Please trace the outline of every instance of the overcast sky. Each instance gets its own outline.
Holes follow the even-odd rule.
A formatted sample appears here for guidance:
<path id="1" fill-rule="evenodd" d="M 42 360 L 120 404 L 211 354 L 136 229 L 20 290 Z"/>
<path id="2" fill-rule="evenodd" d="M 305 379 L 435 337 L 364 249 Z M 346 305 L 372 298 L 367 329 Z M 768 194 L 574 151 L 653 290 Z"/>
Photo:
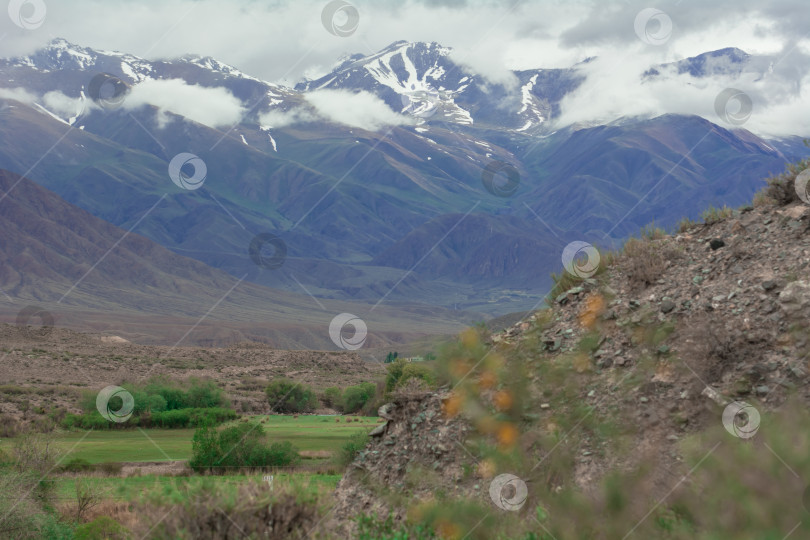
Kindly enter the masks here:
<path id="1" fill-rule="evenodd" d="M 580 103 L 569 103 L 566 112 L 571 122 L 579 115 L 592 115 L 608 106 L 676 112 L 693 106 L 678 100 L 688 99 L 673 87 L 655 89 L 657 96 L 626 94 L 623 87 L 636 81 L 640 70 L 655 63 L 675 60 L 724 47 L 737 47 L 753 54 L 773 56 L 777 61 L 773 81 L 750 92 L 780 96 L 780 103 L 796 105 L 807 97 L 805 85 L 810 57 L 810 8 L 806 0 L 676 0 L 653 3 L 645 1 L 490 1 L 350 0 L 359 18 L 355 32 L 345 38 L 331 34 L 321 20 L 327 1 L 293 0 L 11 0 L 10 9 L 22 5 L 23 17 L 34 18 L 37 2 L 46 8 L 41 26 L 26 31 L 12 24 L 10 17 L 0 17 L 0 55 L 10 56 L 28 53 L 57 36 L 93 48 L 119 50 L 151 59 L 193 54 L 209 55 L 265 80 L 290 84 L 326 73 L 342 55 L 374 52 L 396 40 L 435 41 L 454 49 L 454 58 L 492 81 L 509 81 L 508 69 L 567 67 L 594 55 L 600 60 L 588 69 L 610 78 L 612 88 L 583 88 L 579 93 Z M 770 119 L 771 128 L 759 126 L 761 131 L 790 132 L 780 120 Z M 345 11 L 339 11 L 333 20 L 339 28 L 344 23 Z M 785 109 L 781 114 L 795 125 L 795 114 Z"/>

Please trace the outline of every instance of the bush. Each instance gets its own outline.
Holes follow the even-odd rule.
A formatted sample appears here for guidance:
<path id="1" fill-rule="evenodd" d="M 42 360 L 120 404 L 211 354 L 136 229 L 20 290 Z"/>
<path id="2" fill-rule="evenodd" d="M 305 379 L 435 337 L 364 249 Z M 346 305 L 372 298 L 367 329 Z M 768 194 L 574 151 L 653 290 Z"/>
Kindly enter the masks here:
<path id="1" fill-rule="evenodd" d="M 317 400 L 312 390 L 305 385 L 299 384 L 287 379 L 276 379 L 269 384 L 266 389 L 267 398 L 272 410 L 279 413 L 309 412 L 313 410 L 317 407 Z"/>
<path id="2" fill-rule="evenodd" d="M 386 386 L 385 390 L 387 394 L 394 390 L 402 375 L 407 362 L 402 359 L 398 359 L 387 366 Z"/>
<path id="3" fill-rule="evenodd" d="M 788 164 L 785 172 L 775 176 L 772 176 L 766 179 L 768 185 L 764 190 L 764 196 L 781 206 L 785 206 L 793 202 L 799 202 L 800 198 L 796 190 L 795 181 L 797 175 L 810 166 L 810 158 L 806 158 L 796 163 Z"/>
<path id="4" fill-rule="evenodd" d="M 341 448 L 335 456 L 335 462 L 342 467 L 347 467 L 355 458 L 360 451 L 364 449 L 368 442 L 369 437 L 366 431 L 353 435 Z"/>
<path id="5" fill-rule="evenodd" d="M 436 378 L 434 372 L 429 366 L 419 363 L 410 363 L 401 359 L 399 359 L 388 367 L 388 374 L 386 380 L 386 393 L 389 393 L 400 387 L 411 379 L 417 379 L 422 381 L 428 386 L 433 388 L 436 384 Z"/>
<path id="6" fill-rule="evenodd" d="M 619 266 L 632 284 L 644 287 L 660 279 L 666 267 L 666 262 L 659 242 L 645 239 L 630 238 L 625 244 L 619 262 Z"/>
<path id="7" fill-rule="evenodd" d="M 89 471 L 94 468 L 91 463 L 85 459 L 81 458 L 76 458 L 74 457 L 69 460 L 60 466 L 60 469 L 65 472 L 84 472 Z"/>
<path id="8" fill-rule="evenodd" d="M 0 414 L 0 438 L 13 438 L 20 432 L 20 424 L 13 416 L 6 414 Z"/>
<path id="9" fill-rule="evenodd" d="M 189 489 L 168 511 L 162 500 L 143 502 L 137 506 L 138 522 L 135 538 L 195 539 L 200 538 L 260 538 L 268 540 L 276 540 L 314 537 L 313 530 L 319 525 L 326 510 L 321 498 L 324 494 L 320 491 L 278 486 L 274 489 L 262 482 L 246 482 L 239 485 L 234 489 L 222 483 L 204 483 L 198 488 Z"/>
<path id="10" fill-rule="evenodd" d="M 125 422 L 117 423 L 106 420 L 98 412 L 96 406 L 97 392 L 84 392 L 80 400 L 80 406 L 85 412 L 80 415 L 62 413 L 53 417 L 60 420 L 60 425 L 68 429 L 120 429 L 138 426 L 145 427 L 192 427 L 200 425 L 204 422 L 220 422 L 236 418 L 236 414 L 232 409 L 222 390 L 216 386 L 214 381 L 191 378 L 183 382 L 172 381 L 161 377 L 155 377 L 141 384 L 121 384 L 133 396 L 134 406 L 131 418 Z M 120 403 L 110 403 L 112 409 L 117 409 Z"/>
<path id="11" fill-rule="evenodd" d="M 70 528 L 59 522 L 53 509 L 54 482 L 46 475 L 51 471 L 58 456 L 50 439 L 41 435 L 25 434 L 15 442 L 12 452 L 15 458 L 15 467 L 6 469 L 0 473 L 0 538 L 28 539 L 41 538 L 65 539 L 72 538 Z"/>
<path id="12" fill-rule="evenodd" d="M 92 521 L 78 526 L 75 531 L 75 540 L 124 540 L 130 537 L 128 530 L 113 519 L 107 516 L 101 516 Z"/>
<path id="13" fill-rule="evenodd" d="M 285 466 L 296 464 L 300 461 L 300 456 L 289 441 L 273 443 L 267 446 L 263 428 L 258 424 L 247 423 L 225 428 L 218 431 L 209 426 L 204 426 L 196 430 L 192 442 L 193 456 L 189 463 L 190 467 L 195 470 L 218 469 L 222 472 L 226 472 L 228 468 L 239 467 L 262 467 Z"/>
<path id="14" fill-rule="evenodd" d="M 710 207 L 701 214 L 705 224 L 710 225 L 719 222 L 732 216 L 733 214 L 733 210 L 725 205 L 721 208 L 716 208 L 712 206 Z"/>
<path id="15" fill-rule="evenodd" d="M 342 393 L 338 387 L 329 387 L 324 390 L 321 397 L 321 401 L 324 406 L 329 408 L 333 408 L 338 410 L 342 410 Z"/>
<path id="16" fill-rule="evenodd" d="M 216 408 L 190 408 L 170 410 L 159 412 L 143 411 L 139 417 L 134 417 L 123 423 L 111 422 L 105 419 L 97 412 L 80 415 L 67 414 L 62 422 L 62 427 L 69 429 L 77 428 L 82 429 L 105 429 L 128 428 L 138 426 L 142 427 L 179 428 L 196 427 L 206 424 L 217 424 L 236 419 L 238 415 L 233 409 Z"/>
<path id="17" fill-rule="evenodd" d="M 376 390 L 376 385 L 373 383 L 361 383 L 361 385 L 351 386 L 344 391 L 342 399 L 343 405 L 343 412 L 348 413 L 353 413 L 362 409 L 368 401 L 374 397 Z"/>
<path id="18" fill-rule="evenodd" d="M 402 374 L 397 385 L 399 388 L 411 379 L 417 379 L 425 382 L 428 386 L 433 387 L 436 385 L 436 378 L 431 368 L 425 365 L 421 364 L 410 363 L 404 367 Z"/>

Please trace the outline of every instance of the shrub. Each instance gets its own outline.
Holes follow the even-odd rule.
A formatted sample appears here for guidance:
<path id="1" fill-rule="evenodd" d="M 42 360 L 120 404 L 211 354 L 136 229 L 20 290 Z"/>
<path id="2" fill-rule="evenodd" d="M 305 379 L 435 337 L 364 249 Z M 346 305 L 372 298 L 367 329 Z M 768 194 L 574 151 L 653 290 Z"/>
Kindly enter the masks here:
<path id="1" fill-rule="evenodd" d="M 266 389 L 267 398 L 272 410 L 279 413 L 309 412 L 313 410 L 317 407 L 317 401 L 313 392 L 309 387 L 299 384 L 287 379 L 276 379 L 269 384 Z"/>
<path id="2" fill-rule="evenodd" d="M 203 483 L 200 487 L 190 490 L 168 510 L 162 501 L 147 501 L 138 505 L 137 513 L 144 518 L 139 520 L 136 538 L 206 539 L 221 538 L 260 538 L 271 540 L 313 537 L 313 530 L 320 522 L 321 514 L 325 513 L 321 491 L 283 487 L 272 489 L 265 483 L 247 482 L 238 486 L 233 493 L 227 484 Z"/>
<path id="3" fill-rule="evenodd" d="M 198 427 L 204 424 L 218 424 L 238 418 L 238 414 L 232 409 L 218 408 L 186 408 L 155 412 L 143 411 L 139 417 L 134 417 L 126 422 L 121 423 L 111 422 L 105 419 L 97 412 L 80 415 L 68 414 L 61 423 L 62 427 L 69 429 L 120 429 L 138 426 L 143 427 L 176 428 Z"/>
<path id="4" fill-rule="evenodd" d="M 13 438 L 19 433 L 20 429 L 20 424 L 13 416 L 5 414 L 1 414 L 0 417 L 0 438 Z"/>
<path id="5" fill-rule="evenodd" d="M 722 208 L 716 208 L 711 206 L 701 214 L 704 223 L 710 225 L 731 217 L 734 214 L 732 209 L 724 205 Z"/>
<path id="6" fill-rule="evenodd" d="M 387 368 L 386 384 L 385 389 L 386 393 L 393 391 L 402 376 L 405 367 L 408 363 L 403 359 L 398 359 L 388 365 Z"/>
<path id="7" fill-rule="evenodd" d="M 329 387 L 324 390 L 321 399 L 322 404 L 326 407 L 333 408 L 340 410 L 342 409 L 342 393 L 338 387 Z"/>
<path id="8" fill-rule="evenodd" d="M 102 499 L 102 494 L 97 485 L 83 478 L 77 478 L 75 484 L 76 510 L 76 522 L 84 521 L 86 515 L 89 510 L 101 503 Z"/>
<path id="9" fill-rule="evenodd" d="M 78 526 L 75 531 L 75 540 L 124 540 L 130 537 L 128 530 L 113 519 L 107 516 L 100 516 L 92 521 Z"/>
<path id="10" fill-rule="evenodd" d="M 335 462 L 342 467 L 347 467 L 355 458 L 360 451 L 364 449 L 368 442 L 369 437 L 366 431 L 353 435 L 341 448 L 335 455 Z"/>
<path id="11" fill-rule="evenodd" d="M 361 383 L 360 385 L 350 386 L 344 391 L 342 399 L 343 405 L 343 412 L 348 413 L 353 413 L 362 409 L 368 401 L 374 397 L 376 390 L 376 385 L 373 383 Z"/>
<path id="12" fill-rule="evenodd" d="M 46 475 L 55 466 L 62 454 L 55 444 L 53 439 L 48 436 L 31 433 L 26 433 L 15 440 L 12 450 L 18 472 L 33 471 L 42 475 Z"/>
<path id="13" fill-rule="evenodd" d="M 267 445 L 264 431 L 260 424 L 240 424 L 222 429 L 218 431 L 209 426 L 198 428 L 193 436 L 192 445 L 193 456 L 188 465 L 196 471 L 221 468 L 221 473 L 232 467 L 264 467 L 293 465 L 300 461 L 300 456 L 289 441 L 277 442 Z"/>
<path id="14" fill-rule="evenodd" d="M 16 458 L 15 467 L 0 472 L 0 538 L 26 539 L 31 538 L 72 538 L 69 529 L 58 521 L 53 510 L 53 493 L 55 484 L 46 474 L 51 471 L 58 456 L 50 439 L 46 436 L 30 434 L 25 434 L 15 442 L 12 452 Z"/>
<path id="15" fill-rule="evenodd" d="M 625 244 L 619 260 L 619 265 L 628 278 L 630 282 L 637 285 L 646 286 L 658 280 L 666 268 L 666 261 L 660 243 L 655 241 L 644 239 L 630 238 Z"/>
<path id="16" fill-rule="evenodd" d="M 85 472 L 90 470 L 94 467 L 90 462 L 85 459 L 81 458 L 74 458 L 76 457 L 70 459 L 59 467 L 63 472 Z"/>
<path id="17" fill-rule="evenodd" d="M 436 377 L 431 368 L 425 365 L 410 363 L 404 367 L 402 375 L 397 386 L 400 387 L 406 383 L 409 379 L 417 379 L 425 382 L 428 386 L 433 387 L 436 385 Z"/>
<path id="18" fill-rule="evenodd" d="M 203 422 L 219 422 L 235 418 L 236 414 L 232 409 L 222 390 L 217 387 L 214 381 L 191 378 L 183 382 L 172 381 L 162 377 L 154 377 L 142 384 L 121 384 L 133 396 L 134 406 L 131 418 L 126 422 L 118 423 L 109 421 L 103 418 L 96 409 L 97 392 L 86 392 L 81 395 L 80 406 L 85 412 L 81 415 L 59 413 L 54 416 L 64 428 L 97 429 L 129 428 L 137 426 L 148 427 L 191 427 L 199 425 Z M 120 403 L 110 403 L 114 410 Z"/>
<path id="19" fill-rule="evenodd" d="M 788 164 L 785 172 L 778 175 L 772 176 L 766 179 L 768 185 L 764 189 L 764 196 L 781 206 L 800 201 L 799 195 L 796 190 L 795 181 L 797 175 L 810 166 L 810 158 L 806 158 L 795 163 Z"/>

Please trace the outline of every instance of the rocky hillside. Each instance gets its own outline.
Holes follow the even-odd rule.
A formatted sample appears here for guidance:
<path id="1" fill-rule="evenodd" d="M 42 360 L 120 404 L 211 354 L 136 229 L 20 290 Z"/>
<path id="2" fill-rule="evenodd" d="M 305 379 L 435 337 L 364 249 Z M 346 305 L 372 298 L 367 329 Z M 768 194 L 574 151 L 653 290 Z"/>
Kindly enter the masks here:
<path id="1" fill-rule="evenodd" d="M 810 253 L 810 206 L 800 201 L 780 206 L 759 196 L 757 206 L 707 211 L 703 223 L 684 223 L 675 235 L 649 228 L 617 253 L 602 254 L 600 268 L 584 281 L 565 275 L 549 300 L 550 308 L 535 312 L 505 331 L 490 336 L 468 330 L 442 360 L 440 370 L 448 385 L 436 393 L 402 393 L 380 412 L 389 422 L 377 431 L 338 486 L 336 516 L 353 528 L 349 516 L 372 512 L 383 518 L 391 512 L 403 528 L 421 522 L 449 538 L 623 538 L 627 536 L 681 538 L 678 527 L 724 533 L 717 537 L 763 538 L 763 530 L 785 535 L 803 518 L 801 476 L 810 477 L 805 453 L 808 441 L 795 420 L 776 430 L 788 410 L 805 411 L 810 401 L 808 382 L 810 283 L 806 276 Z M 712 482 L 724 465 L 736 483 Z M 730 519 L 747 504 L 746 519 Z M 506 482 L 502 474 L 516 474 L 519 482 Z M 770 505 L 783 505 L 783 513 L 772 512 Z M 743 469 L 744 455 L 755 460 Z M 732 494 L 718 491 L 734 484 Z M 786 442 L 778 437 L 804 437 Z"/>

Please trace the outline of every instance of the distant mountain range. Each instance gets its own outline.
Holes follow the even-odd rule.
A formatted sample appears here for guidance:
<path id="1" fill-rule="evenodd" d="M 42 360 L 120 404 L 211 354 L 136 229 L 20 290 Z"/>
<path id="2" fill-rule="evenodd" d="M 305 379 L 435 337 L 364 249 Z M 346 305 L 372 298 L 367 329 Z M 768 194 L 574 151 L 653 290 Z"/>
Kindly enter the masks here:
<path id="1" fill-rule="evenodd" d="M 555 127 L 562 100 L 586 80 L 581 66 L 514 72 L 514 84 L 496 85 L 455 62 L 450 50 L 435 43 L 396 42 L 375 54 L 346 57 L 326 76 L 290 88 L 258 80 L 212 58 L 190 57 L 152 62 L 128 54 L 88 49 L 58 39 L 31 56 L 0 60 L 0 167 L 26 176 L 72 204 L 122 229 L 130 229 L 179 254 L 253 283 L 325 299 L 350 300 L 371 305 L 417 304 L 477 312 L 483 318 L 537 306 L 550 285 L 549 272 L 560 270 L 562 247 L 576 239 L 610 247 L 650 222 L 669 227 L 684 216 L 695 217 L 709 205 L 747 203 L 764 178 L 805 153 L 799 136 L 768 141 L 744 129 L 729 130 L 699 116 L 665 115 L 654 118 L 623 118 L 610 124 Z M 149 102 L 135 108 L 126 104 L 140 84 L 177 79 L 187 85 L 224 89 L 243 104 L 244 115 L 233 125 L 212 126 L 168 112 Z M 687 72 L 696 77 L 713 77 L 720 70 L 767 70 L 768 60 L 726 48 L 667 66 L 650 66 L 644 78 Z M 394 122 L 370 130 L 341 123 L 343 110 L 328 110 L 329 99 L 348 96 L 384 102 Z M 168 175 L 169 163 L 181 152 L 199 156 L 207 168 L 203 187 L 192 191 L 177 188 Z M 262 234 L 276 235 L 286 247 L 286 259 L 273 271 L 255 264 L 249 246 Z M 99 83 L 113 95 L 97 96 Z"/>
<path id="2" fill-rule="evenodd" d="M 175 254 L 139 234 L 126 232 L 68 203 L 56 195 L 18 175 L 0 169 L 0 228 L 4 232 L 0 237 L 0 287 L 5 298 L 0 304 L 0 320 L 13 323 L 16 313 L 28 304 L 34 304 L 51 313 L 57 325 L 113 333 L 138 342 L 169 344 L 223 346 L 246 340 L 265 342 L 279 348 L 332 349 L 328 329 L 333 316 L 349 311 L 365 317 L 367 306 L 327 299 L 318 305 L 310 298 L 245 282 L 195 260 Z M 394 347 L 405 341 L 425 339 L 459 330 L 475 314 L 438 309 L 429 314 L 420 306 L 379 307 L 368 325 L 367 347 Z M 36 317 L 30 324 L 40 324 Z"/>

